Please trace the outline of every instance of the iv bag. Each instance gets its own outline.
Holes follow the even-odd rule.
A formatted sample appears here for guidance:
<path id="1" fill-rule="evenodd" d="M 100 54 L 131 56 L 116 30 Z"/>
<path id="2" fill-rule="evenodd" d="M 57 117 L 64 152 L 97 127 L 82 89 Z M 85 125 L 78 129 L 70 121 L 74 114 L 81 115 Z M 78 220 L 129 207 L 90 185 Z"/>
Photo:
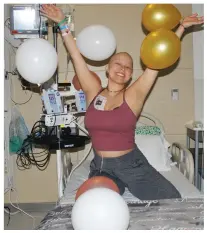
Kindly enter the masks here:
<path id="1" fill-rule="evenodd" d="M 11 121 L 9 127 L 9 147 L 10 153 L 15 153 L 19 150 L 20 150 L 22 146 L 24 141 L 30 133 L 25 123 L 24 119 L 19 111 L 16 106 L 14 106 L 11 111 Z"/>

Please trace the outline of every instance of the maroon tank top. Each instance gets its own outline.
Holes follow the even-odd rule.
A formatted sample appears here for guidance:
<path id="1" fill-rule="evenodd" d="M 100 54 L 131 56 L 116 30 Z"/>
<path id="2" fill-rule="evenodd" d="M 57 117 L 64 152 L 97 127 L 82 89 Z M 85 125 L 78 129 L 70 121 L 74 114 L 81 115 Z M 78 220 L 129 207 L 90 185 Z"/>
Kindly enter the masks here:
<path id="1" fill-rule="evenodd" d="M 135 146 L 135 142 L 134 137 L 137 118 L 128 105 L 125 100 L 125 98 L 123 95 L 123 102 L 120 107 L 116 108 L 113 110 L 97 110 L 94 105 L 95 98 L 102 92 L 102 89 L 90 104 L 86 112 L 85 119 L 85 125 L 88 131 L 92 141 L 92 145 L 95 150 L 106 151 L 121 151 L 134 148 Z"/>

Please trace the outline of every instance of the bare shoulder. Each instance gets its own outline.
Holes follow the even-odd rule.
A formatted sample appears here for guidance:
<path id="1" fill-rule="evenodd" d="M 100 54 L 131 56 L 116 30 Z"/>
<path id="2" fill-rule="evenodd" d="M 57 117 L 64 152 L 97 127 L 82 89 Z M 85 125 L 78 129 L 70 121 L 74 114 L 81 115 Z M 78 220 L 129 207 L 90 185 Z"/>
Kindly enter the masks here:
<path id="1" fill-rule="evenodd" d="M 144 104 L 142 100 L 142 99 L 139 98 L 140 95 L 139 94 L 133 84 L 127 88 L 125 92 L 125 100 L 128 105 L 137 117 L 139 115 L 142 110 Z"/>
<path id="2" fill-rule="evenodd" d="M 101 86 L 96 88 L 95 88 L 85 93 L 86 97 L 87 106 L 91 105 L 90 104 L 94 99 L 100 92 L 103 88 Z"/>

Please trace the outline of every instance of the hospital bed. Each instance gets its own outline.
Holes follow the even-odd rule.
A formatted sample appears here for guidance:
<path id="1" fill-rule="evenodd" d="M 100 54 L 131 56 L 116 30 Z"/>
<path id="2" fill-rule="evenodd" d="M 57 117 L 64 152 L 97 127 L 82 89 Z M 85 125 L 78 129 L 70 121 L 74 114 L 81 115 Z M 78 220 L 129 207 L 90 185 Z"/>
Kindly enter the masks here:
<path id="1" fill-rule="evenodd" d="M 135 142 L 153 167 L 175 186 L 180 193 L 182 198 L 180 199 L 143 201 L 135 197 L 126 189 L 123 195 L 123 197 L 128 204 L 130 212 L 130 221 L 129 230 L 150 229 L 158 230 L 161 229 L 203 229 L 203 196 L 200 192 L 194 185 L 194 162 L 191 152 L 179 143 L 172 143 L 171 145 L 166 141 L 164 128 L 161 122 L 153 116 L 143 112 L 137 123 L 135 134 Z M 93 157 L 93 151 L 91 148 L 91 144 L 87 144 L 84 149 L 77 152 L 63 152 L 59 158 L 58 169 L 59 199 L 56 208 L 50 211 L 41 222 L 37 229 L 73 229 L 71 222 L 71 211 L 75 201 L 75 195 L 80 185 L 88 178 L 90 162 Z M 83 125 L 83 118 L 78 122 Z"/>

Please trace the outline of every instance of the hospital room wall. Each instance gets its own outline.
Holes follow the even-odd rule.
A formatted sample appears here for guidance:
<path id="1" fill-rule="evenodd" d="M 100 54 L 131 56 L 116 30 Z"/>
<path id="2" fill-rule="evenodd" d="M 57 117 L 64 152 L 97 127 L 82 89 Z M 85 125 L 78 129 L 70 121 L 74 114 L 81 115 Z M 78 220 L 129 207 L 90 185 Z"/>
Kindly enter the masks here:
<path id="1" fill-rule="evenodd" d="M 160 119 L 165 127 L 167 139 L 171 142 L 177 141 L 185 144 L 185 123 L 190 120 L 194 120 L 194 92 L 193 69 L 193 45 L 192 34 L 186 34 L 182 42 L 182 51 L 180 60 L 177 66 L 173 71 L 167 70 L 165 75 L 159 78 L 144 108 L 145 111 Z M 75 29 L 76 35 L 85 27 L 94 24 L 103 24 L 110 28 L 113 32 L 117 40 L 117 52 L 122 51 L 126 51 L 130 53 L 134 60 L 134 70 L 133 79 L 135 80 L 143 71 L 140 62 L 140 47 L 143 40 L 146 36 L 143 32 L 141 25 L 141 14 L 145 5 L 141 4 L 133 5 L 109 5 L 75 5 Z M 57 201 L 58 191 L 57 187 L 56 156 L 52 155 L 48 168 L 44 172 L 40 171 L 35 167 L 25 171 L 19 171 L 16 167 L 16 156 L 14 156 L 14 182 L 17 189 L 20 203 L 53 202 Z M 39 94 L 34 93 L 32 99 L 26 104 L 20 106 L 21 112 L 30 129 L 37 120 L 39 120 L 42 106 Z M 65 76 L 67 64 L 66 52 L 60 36 L 59 35 L 58 40 L 59 72 L 60 82 L 64 82 L 66 76 L 69 82 L 75 74 L 71 62 L 69 64 L 68 75 Z M 13 95 L 13 99 L 19 102 L 25 101 L 30 94 L 23 91 L 17 78 L 13 77 L 13 84 L 14 90 Z M 177 4 L 176 6 L 180 11 L 183 16 L 191 14 L 193 7 L 189 4 Z M 105 71 L 105 66 L 93 66 L 89 65 L 90 68 L 101 76 L 104 86 L 107 80 L 103 78 Z M 174 102 L 171 98 L 171 90 L 174 88 L 179 89 L 179 100 Z M 6 194 L 4 202 L 9 202 L 9 198 Z M 53 37 L 50 34 L 49 39 Z M 13 195 L 13 201 L 15 196 Z"/>

